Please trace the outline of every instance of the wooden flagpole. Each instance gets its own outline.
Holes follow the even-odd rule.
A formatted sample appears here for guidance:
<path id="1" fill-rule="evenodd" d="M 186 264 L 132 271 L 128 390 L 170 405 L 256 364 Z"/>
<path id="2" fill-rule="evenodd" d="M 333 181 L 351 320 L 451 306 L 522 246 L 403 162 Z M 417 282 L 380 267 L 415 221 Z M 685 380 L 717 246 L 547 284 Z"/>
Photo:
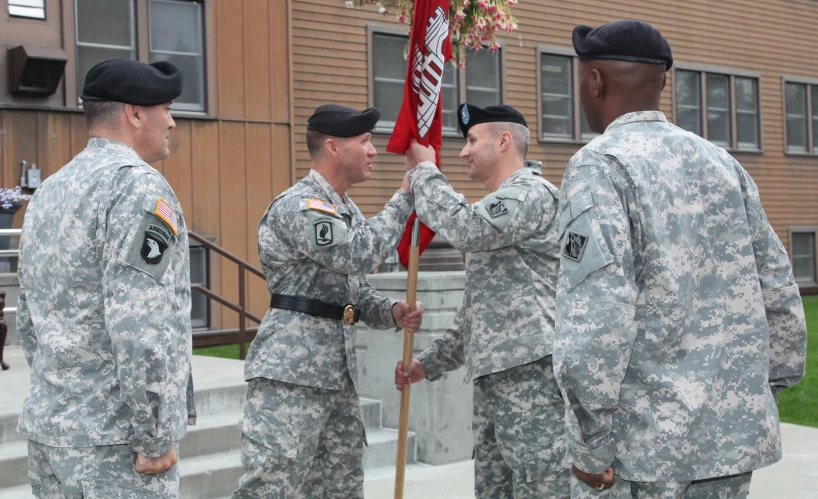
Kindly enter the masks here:
<path id="1" fill-rule="evenodd" d="M 410 393 L 411 383 L 401 391 L 401 398 L 396 469 L 396 475 L 394 499 L 403 499 L 404 486 L 408 441 L 408 431 L 410 400 Z M 407 293 L 406 301 L 414 312 L 415 308 L 418 276 L 419 245 L 420 221 L 415 219 L 412 229 L 407 280 Z M 414 333 L 404 331 L 404 341 L 402 365 L 405 370 L 412 361 L 413 355 Z"/>

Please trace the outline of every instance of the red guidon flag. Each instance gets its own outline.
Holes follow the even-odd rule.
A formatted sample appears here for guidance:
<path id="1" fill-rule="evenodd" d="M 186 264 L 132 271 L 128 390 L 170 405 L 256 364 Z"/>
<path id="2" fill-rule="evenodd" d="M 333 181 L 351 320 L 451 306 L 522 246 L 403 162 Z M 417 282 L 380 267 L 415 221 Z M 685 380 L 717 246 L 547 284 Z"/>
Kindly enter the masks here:
<path id="1" fill-rule="evenodd" d="M 415 0 L 414 20 L 411 34 L 409 51 L 410 55 L 402 105 L 398 118 L 386 150 L 391 153 L 404 155 L 412 138 L 426 146 L 431 145 L 436 151 L 436 164 L 440 168 L 440 157 L 439 150 L 442 144 L 442 125 L 441 88 L 445 63 L 452 58 L 452 48 L 449 33 L 449 0 Z M 407 269 L 412 225 L 417 216 L 414 212 L 408 220 L 406 229 L 397 249 L 401 263 Z M 422 223 L 418 251 L 422 253 L 436 234 Z"/>

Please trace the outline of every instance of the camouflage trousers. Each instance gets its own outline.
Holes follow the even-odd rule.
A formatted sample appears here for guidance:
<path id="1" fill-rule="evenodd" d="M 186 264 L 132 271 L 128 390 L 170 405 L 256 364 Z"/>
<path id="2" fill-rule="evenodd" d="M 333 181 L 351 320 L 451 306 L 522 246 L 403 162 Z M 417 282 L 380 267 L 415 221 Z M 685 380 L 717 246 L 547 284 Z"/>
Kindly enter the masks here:
<path id="1" fill-rule="evenodd" d="M 515 499 L 568 498 L 570 493 L 570 471 L 564 465 L 566 449 L 564 422 L 564 403 L 554 376 L 551 355 L 535 362 L 479 378 L 474 381 L 474 405 L 473 428 L 475 439 L 475 494 L 477 499 Z"/>
<path id="2" fill-rule="evenodd" d="M 242 437 L 242 461 L 246 473 L 241 477 L 238 488 L 233 494 L 233 499 L 290 499 L 301 498 L 348 499 L 363 498 L 363 473 L 362 460 L 365 437 L 358 396 L 351 387 L 344 390 L 327 390 L 260 378 L 256 378 L 249 381 L 247 399 L 241 423 Z"/>
<path id="3" fill-rule="evenodd" d="M 33 494 L 39 499 L 166 499 L 179 497 L 179 470 L 177 464 L 165 472 L 155 475 L 143 475 L 135 471 L 136 454 L 132 452 L 128 445 L 118 445 L 87 447 L 53 447 L 28 440 L 28 472 Z"/>
<path id="4" fill-rule="evenodd" d="M 572 477 L 572 498 L 586 499 L 591 498 L 619 499 L 744 499 L 749 495 L 752 472 L 742 474 L 687 482 L 633 482 L 624 480 L 616 476 L 612 487 L 600 492 Z"/>

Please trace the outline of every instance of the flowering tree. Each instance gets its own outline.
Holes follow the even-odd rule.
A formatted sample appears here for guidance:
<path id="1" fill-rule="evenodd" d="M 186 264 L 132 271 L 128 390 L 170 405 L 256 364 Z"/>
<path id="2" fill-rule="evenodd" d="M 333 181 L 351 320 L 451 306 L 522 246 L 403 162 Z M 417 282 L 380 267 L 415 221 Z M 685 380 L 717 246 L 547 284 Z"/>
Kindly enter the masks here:
<path id="1" fill-rule="evenodd" d="M 465 51 L 467 47 L 476 50 L 486 48 L 494 52 L 499 49 L 499 44 L 496 38 L 496 33 L 501 30 L 512 32 L 517 29 L 517 21 L 512 12 L 511 7 L 517 4 L 518 0 L 449 0 L 449 19 L 452 42 L 455 46 L 459 66 L 463 67 L 465 63 Z M 391 12 L 395 13 L 399 22 L 407 24 L 411 27 L 415 0 L 346 0 L 347 7 L 358 8 L 368 4 L 377 5 L 380 13 L 385 14 Z"/>

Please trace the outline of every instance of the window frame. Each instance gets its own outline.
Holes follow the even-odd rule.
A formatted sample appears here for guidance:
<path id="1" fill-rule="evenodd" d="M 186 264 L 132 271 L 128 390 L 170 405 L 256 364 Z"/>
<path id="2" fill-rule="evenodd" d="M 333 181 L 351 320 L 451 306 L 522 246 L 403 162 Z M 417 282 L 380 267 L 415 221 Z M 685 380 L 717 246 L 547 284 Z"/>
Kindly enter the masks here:
<path id="1" fill-rule="evenodd" d="M 370 23 L 366 23 L 367 34 L 367 98 L 368 106 L 374 106 L 375 85 L 374 64 L 374 34 L 380 34 L 398 36 L 409 38 L 405 28 Z M 500 76 L 499 81 L 501 102 L 506 102 L 507 82 L 507 63 L 506 44 L 504 40 L 498 40 L 500 47 Z M 461 68 L 456 68 L 456 75 L 458 99 L 456 109 L 466 101 L 467 88 L 466 83 L 466 72 Z M 445 138 L 463 138 L 458 128 L 448 130 L 444 129 L 441 134 Z M 377 125 L 372 134 L 392 134 L 394 126 L 387 127 Z M 451 60 L 445 64 L 452 64 Z"/>
<path id="2" fill-rule="evenodd" d="M 43 0 L 43 7 L 42 5 L 43 17 L 37 17 L 24 15 L 14 14 L 10 11 L 12 7 L 18 7 L 38 9 L 40 7 L 30 7 L 22 5 L 16 5 L 12 6 L 10 2 L 14 0 L 10 0 L 6 2 L 6 12 L 9 18 L 29 20 L 32 21 L 48 21 L 48 15 L 47 0 Z"/>
<path id="3" fill-rule="evenodd" d="M 671 95 L 673 123 L 677 123 L 678 111 L 677 107 L 678 103 L 676 87 L 677 78 L 676 71 L 687 71 L 699 73 L 699 89 L 701 112 L 700 123 L 702 139 L 709 140 L 708 136 L 707 101 L 707 73 L 728 77 L 730 129 L 730 142 L 729 147 L 719 146 L 732 153 L 751 154 L 764 154 L 762 95 L 763 79 L 761 71 L 739 69 L 702 64 L 679 62 L 675 62 L 671 73 Z M 758 147 L 754 149 L 748 148 L 740 148 L 738 138 L 738 118 L 736 92 L 736 77 L 754 79 L 756 83 L 756 93 L 758 136 Z"/>
<path id="4" fill-rule="evenodd" d="M 814 117 L 812 111 L 812 87 L 818 87 L 818 79 L 784 75 L 781 79 L 783 143 L 784 154 L 788 156 L 818 156 L 818 144 L 814 143 Z M 787 141 L 787 103 L 786 84 L 796 84 L 805 85 L 806 89 L 805 104 L 805 111 L 807 138 L 807 150 L 803 152 L 789 150 L 789 145 Z"/>
<path id="5" fill-rule="evenodd" d="M 789 246 L 788 254 L 792 268 L 793 276 L 795 276 L 794 261 L 794 245 L 793 234 L 813 234 L 813 280 L 797 282 L 799 288 L 812 288 L 818 286 L 818 226 L 792 226 L 788 227 Z"/>
<path id="6" fill-rule="evenodd" d="M 588 143 L 594 138 L 582 139 L 582 120 L 580 114 L 582 110 L 581 102 L 579 93 L 580 81 L 579 59 L 574 50 L 570 48 L 541 45 L 537 45 L 535 49 L 536 67 L 536 93 L 537 115 L 537 142 L 548 144 L 564 144 L 583 145 Z M 542 55 L 565 57 L 570 58 L 571 62 L 573 129 L 573 138 L 543 137 L 542 104 Z"/>
<path id="7" fill-rule="evenodd" d="M 212 280 L 211 277 L 212 272 L 211 261 L 211 253 L 209 248 L 195 241 L 191 240 L 189 246 L 189 251 L 194 250 L 199 250 L 203 251 L 205 278 L 205 283 L 191 281 L 191 285 L 195 284 L 199 284 L 210 290 Z M 204 297 L 205 309 L 205 325 L 195 325 L 191 315 L 191 328 L 194 330 L 209 330 L 214 322 L 212 300 L 205 295 L 201 295 Z M 191 290 L 191 294 L 197 292 Z"/>
<path id="8" fill-rule="evenodd" d="M 205 111 L 195 111 L 175 109 L 171 111 L 172 116 L 182 118 L 216 119 L 217 114 L 217 104 L 215 88 L 216 77 L 214 60 L 215 42 L 215 30 L 214 26 L 215 12 L 214 0 L 184 0 L 202 4 L 203 20 L 202 32 L 204 73 Z M 64 50 L 73 56 L 73 63 L 66 64 L 64 76 L 66 92 L 66 108 L 81 110 L 80 98 L 82 91 L 78 81 L 77 20 L 76 0 L 61 0 L 64 14 L 62 21 Z M 150 64 L 150 49 L 149 2 L 144 0 L 133 0 L 135 17 L 136 60 Z"/>

